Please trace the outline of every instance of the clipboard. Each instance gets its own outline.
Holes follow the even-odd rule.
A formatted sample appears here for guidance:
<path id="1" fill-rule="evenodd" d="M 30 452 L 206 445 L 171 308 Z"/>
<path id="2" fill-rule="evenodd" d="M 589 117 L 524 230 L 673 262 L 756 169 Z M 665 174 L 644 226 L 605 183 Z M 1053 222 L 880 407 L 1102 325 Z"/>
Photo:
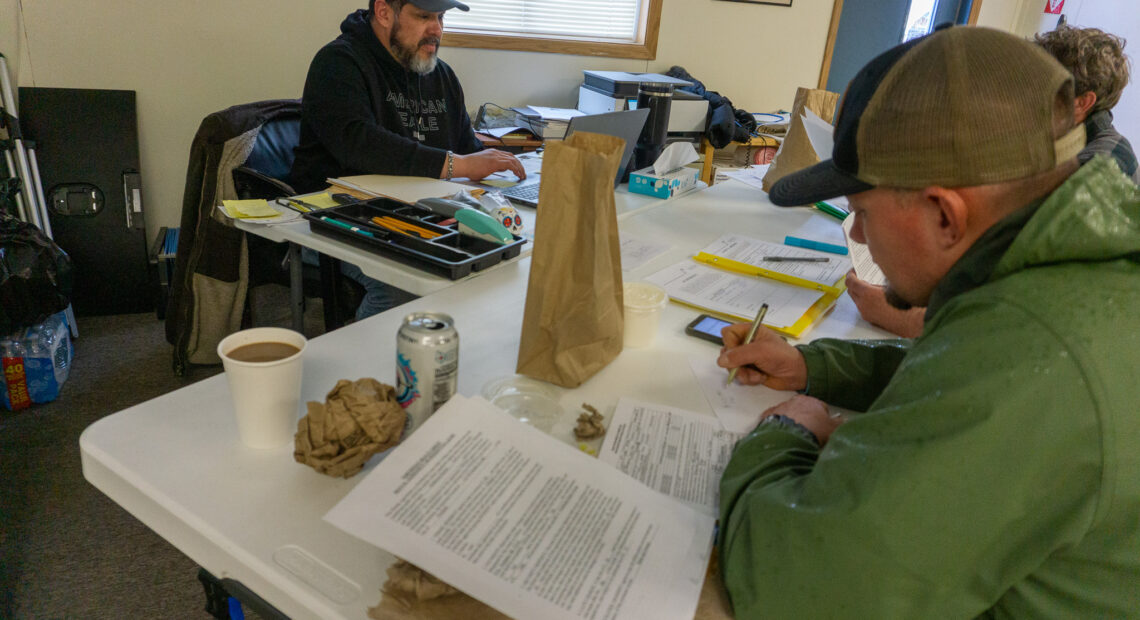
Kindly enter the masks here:
<path id="1" fill-rule="evenodd" d="M 743 287 L 745 282 L 769 282 L 769 286 L 785 286 L 803 291 L 810 298 L 802 301 L 803 305 L 793 313 L 785 313 L 783 320 L 766 322 L 765 327 L 789 337 L 799 338 L 825 314 L 845 291 L 846 268 L 832 270 L 778 269 L 762 267 L 745 255 L 771 255 L 762 248 L 749 248 L 743 253 L 734 251 L 731 258 L 718 254 L 716 247 L 730 248 L 735 243 L 755 241 L 743 237 L 738 241 L 731 238 L 724 238 L 695 254 L 689 264 L 723 274 L 717 282 L 726 282 L 723 278 L 740 278 Z M 723 286 L 739 286 L 710 282 L 679 263 L 647 278 L 667 289 L 673 302 L 730 320 L 750 322 L 760 302 L 773 299 L 758 300 L 755 307 L 746 308 L 744 304 L 720 304 L 704 299 L 706 294 Z M 706 281 L 710 287 L 699 292 L 689 287 L 690 282 Z M 767 242 L 756 243 L 772 245 Z"/>

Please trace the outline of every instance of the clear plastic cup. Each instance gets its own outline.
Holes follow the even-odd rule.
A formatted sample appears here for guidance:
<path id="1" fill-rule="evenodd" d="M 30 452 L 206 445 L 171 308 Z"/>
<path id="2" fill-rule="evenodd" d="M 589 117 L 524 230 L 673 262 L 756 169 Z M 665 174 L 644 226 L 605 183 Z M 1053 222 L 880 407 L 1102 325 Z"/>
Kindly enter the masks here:
<path id="1" fill-rule="evenodd" d="M 632 348 L 645 347 L 652 344 L 657 332 L 660 314 L 669 299 L 666 292 L 659 286 L 646 282 L 628 282 L 623 285 L 624 309 L 624 346 Z"/>
<path id="2" fill-rule="evenodd" d="M 558 402 L 559 390 L 553 385 L 517 375 L 490 380 L 482 389 L 482 395 L 492 404 L 502 409 L 517 419 L 549 434 L 564 412 Z"/>

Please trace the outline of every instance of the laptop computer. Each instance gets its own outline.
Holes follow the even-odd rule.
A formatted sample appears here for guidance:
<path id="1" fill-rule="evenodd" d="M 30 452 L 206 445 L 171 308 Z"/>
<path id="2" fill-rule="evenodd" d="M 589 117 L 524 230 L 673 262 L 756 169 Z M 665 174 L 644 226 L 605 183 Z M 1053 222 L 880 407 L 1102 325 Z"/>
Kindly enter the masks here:
<path id="1" fill-rule="evenodd" d="M 595 133 L 618 137 L 626 142 L 620 165 L 614 181 L 614 187 L 618 185 L 631 161 L 633 152 L 649 113 L 649 108 L 573 117 L 570 121 L 566 134 L 567 138 L 576 131 Z M 536 178 L 526 180 L 518 184 L 501 190 L 503 195 L 513 202 L 537 208 L 541 174 Z"/>

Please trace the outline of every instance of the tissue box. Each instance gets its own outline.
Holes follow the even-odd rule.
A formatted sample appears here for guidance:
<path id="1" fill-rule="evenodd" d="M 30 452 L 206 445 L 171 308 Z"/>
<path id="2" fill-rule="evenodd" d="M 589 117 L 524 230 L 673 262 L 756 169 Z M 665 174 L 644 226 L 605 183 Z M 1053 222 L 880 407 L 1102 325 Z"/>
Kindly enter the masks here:
<path id="1" fill-rule="evenodd" d="M 682 167 L 659 176 L 655 174 L 652 166 L 630 173 L 628 189 L 632 192 L 666 199 L 696 185 L 699 173 L 696 168 Z"/>

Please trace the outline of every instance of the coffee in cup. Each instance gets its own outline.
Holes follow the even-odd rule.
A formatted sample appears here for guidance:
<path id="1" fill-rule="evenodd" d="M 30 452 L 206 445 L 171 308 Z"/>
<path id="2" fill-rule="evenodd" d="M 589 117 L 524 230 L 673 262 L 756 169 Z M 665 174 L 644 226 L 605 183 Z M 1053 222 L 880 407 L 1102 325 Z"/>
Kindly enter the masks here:
<path id="1" fill-rule="evenodd" d="M 295 430 L 300 402 L 302 357 L 307 341 L 303 335 L 288 329 L 266 327 L 243 330 L 230 335 L 219 343 L 217 351 L 223 363 L 233 402 L 239 437 L 246 446 L 256 448 L 276 448 L 291 443 Z"/>

